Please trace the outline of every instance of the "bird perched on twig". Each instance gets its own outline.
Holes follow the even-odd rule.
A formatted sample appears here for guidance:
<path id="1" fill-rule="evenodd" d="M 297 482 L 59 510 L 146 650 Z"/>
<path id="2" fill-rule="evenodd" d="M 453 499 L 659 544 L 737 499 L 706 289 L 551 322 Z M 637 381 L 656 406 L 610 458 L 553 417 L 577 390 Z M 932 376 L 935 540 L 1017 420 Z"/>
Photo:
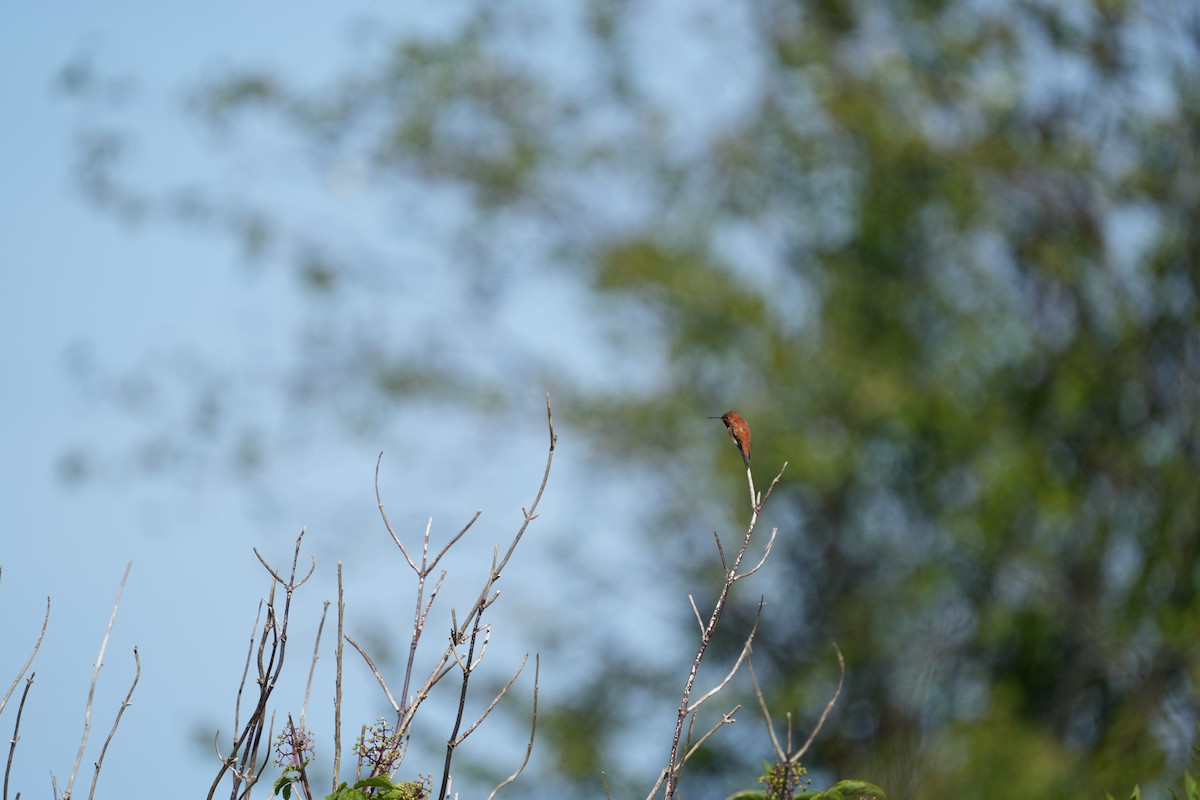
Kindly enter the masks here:
<path id="1" fill-rule="evenodd" d="M 742 455 L 745 465 L 749 467 L 751 444 L 751 433 L 749 425 L 743 417 L 735 411 L 729 411 L 719 417 L 711 416 L 709 418 L 721 420 L 727 428 L 731 439 Z"/>

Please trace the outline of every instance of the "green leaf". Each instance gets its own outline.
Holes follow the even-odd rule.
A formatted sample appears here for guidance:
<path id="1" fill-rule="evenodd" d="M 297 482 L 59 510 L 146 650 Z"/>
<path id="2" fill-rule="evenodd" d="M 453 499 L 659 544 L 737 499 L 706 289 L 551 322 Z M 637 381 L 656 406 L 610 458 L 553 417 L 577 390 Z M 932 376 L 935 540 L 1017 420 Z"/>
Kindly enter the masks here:
<path id="1" fill-rule="evenodd" d="M 344 781 L 334 793 L 326 797 L 326 800 L 369 800 L 368 794 L 360 789 L 349 787 Z"/>
<path id="2" fill-rule="evenodd" d="M 845 800 L 885 800 L 886 796 L 881 788 L 868 782 L 859 780 L 845 780 L 837 783 L 828 790 L 827 794 L 832 797 L 841 798 Z"/>
<path id="3" fill-rule="evenodd" d="M 291 785 L 294 779 L 291 775 L 285 773 L 276 780 L 273 786 L 273 790 L 272 795 L 282 794 L 283 800 L 290 800 L 291 792 Z"/>

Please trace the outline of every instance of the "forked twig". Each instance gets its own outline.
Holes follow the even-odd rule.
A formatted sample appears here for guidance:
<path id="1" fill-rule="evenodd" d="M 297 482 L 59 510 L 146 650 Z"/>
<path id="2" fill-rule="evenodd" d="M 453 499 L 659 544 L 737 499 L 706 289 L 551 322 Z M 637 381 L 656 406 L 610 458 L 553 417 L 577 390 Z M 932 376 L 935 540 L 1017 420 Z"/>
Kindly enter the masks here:
<path id="1" fill-rule="evenodd" d="M 811 734 L 804 744 L 791 758 L 793 762 L 798 761 L 807 751 L 812 744 L 838 700 L 844 683 L 845 667 L 844 657 L 838 645 L 834 642 L 834 647 L 838 657 L 840 673 L 838 685 L 834 694 L 828 702 Z"/>
<path id="2" fill-rule="evenodd" d="M 285 658 L 291 604 L 294 592 L 310 578 L 315 570 L 316 558 L 312 556 L 312 565 L 304 577 L 297 581 L 297 574 L 301 544 L 306 531 L 302 529 L 296 540 L 290 572 L 286 579 L 270 566 L 255 547 L 255 555 L 273 579 L 266 604 L 267 614 L 262 626 L 255 662 L 258 675 L 256 681 L 259 687 L 258 699 L 248 720 L 238 734 L 235 717 L 235 737 L 229 756 L 221 756 L 219 748 L 219 731 L 217 751 L 221 766 L 210 787 L 207 798 L 213 798 L 222 779 L 228 771 L 233 777 L 231 798 L 248 797 L 270 757 L 269 745 L 260 766 L 258 758 L 263 739 L 264 727 L 267 722 L 267 705 L 281 674 Z M 277 615 L 275 604 L 275 592 L 277 585 L 283 589 L 285 597 L 282 615 Z M 266 731 L 268 743 L 272 740 L 274 719 L 273 713 Z M 248 672 L 249 656 L 247 667 L 241 682 L 244 687 Z M 240 706 L 241 686 L 238 703 L 235 708 Z"/>
<path id="3" fill-rule="evenodd" d="M 119 585 L 116 597 L 107 627 L 103 639 L 90 684 L 85 713 L 84 727 L 80 745 L 72 770 L 68 778 L 66 790 L 62 796 L 63 800 L 70 798 L 74 781 L 76 779 L 89 736 L 91 724 L 91 716 L 94 699 L 94 695 L 99 673 L 103 665 L 103 660 L 118 610 L 122 593 L 132 565 L 131 560 L 126 567 Z"/>
<path id="4" fill-rule="evenodd" d="M 515 781 L 518 776 L 522 773 L 531 756 L 536 730 L 538 699 L 540 684 L 540 655 L 535 654 L 535 678 L 534 682 L 532 716 L 531 730 L 524 759 L 517 769 L 503 781 L 495 787 L 489 795 L 487 800 L 492 800 L 501 789 Z"/>
<path id="5" fill-rule="evenodd" d="M 482 613 L 475 613 L 474 618 L 474 626 L 468 641 L 468 651 L 465 665 L 460 661 L 458 662 L 462 670 L 462 679 L 457 710 L 450 737 L 447 741 L 446 753 L 444 761 L 443 773 L 438 798 L 444 800 L 449 789 L 450 769 L 455 748 L 459 745 L 458 734 L 464 713 L 470 679 L 473 672 L 472 664 L 476 645 L 481 628 Z M 458 659 L 456 646 L 457 631 L 452 631 L 450 648 L 456 660 Z"/>
<path id="6" fill-rule="evenodd" d="M 529 653 L 526 653 L 520 665 L 511 677 L 495 696 L 484 711 L 480 715 L 455 741 L 456 745 L 462 743 L 484 720 L 492 711 L 508 690 L 518 678 L 527 662 Z"/>
<path id="7" fill-rule="evenodd" d="M 778 763 L 797 763 L 810 747 L 836 704 L 843 686 L 845 671 L 844 656 L 835 642 L 834 647 L 838 657 L 840 671 L 838 685 L 833 695 L 827 703 L 815 727 L 802 747 L 794 753 L 791 752 L 791 714 L 789 713 L 787 748 L 781 747 L 776 734 L 766 700 L 755 675 L 751 661 L 747 660 L 747 670 L 758 702 L 765 719 L 775 755 Z"/>
<path id="8" fill-rule="evenodd" d="M 740 704 L 721 716 L 723 717 L 714 725 L 693 745 L 687 750 L 676 769 L 677 773 L 682 767 L 717 730 L 726 725 L 736 722 L 734 716 L 741 708 Z"/>
<path id="9" fill-rule="evenodd" d="M 743 662 L 748 658 L 761 616 L 762 611 L 766 598 L 761 598 L 756 614 L 752 628 L 745 641 L 742 649 L 738 657 L 723 679 L 716 685 L 697 700 L 691 704 L 691 711 L 696 711 L 707 700 L 721 691 L 733 678 Z"/>
<path id="10" fill-rule="evenodd" d="M 760 569 L 765 563 L 769 556 L 779 528 L 773 528 L 772 532 L 764 549 L 764 553 L 758 564 L 751 569 L 739 575 L 739 579 L 752 575 Z"/>
<path id="11" fill-rule="evenodd" d="M 100 754 L 95 764 L 95 768 L 92 782 L 88 797 L 91 800 L 94 796 L 102 764 L 109 745 L 114 737 L 124 712 L 132 704 L 131 698 L 140 678 L 140 658 L 137 646 L 135 646 L 133 652 L 135 663 L 135 676 L 126 696 L 120 706 L 114 720 L 112 728 L 101 749 Z"/>
<path id="12" fill-rule="evenodd" d="M 457 667 L 463 672 L 464 680 L 460 692 L 460 708 L 448 743 L 447 758 L 440 793 L 444 796 L 450 789 L 449 763 L 453 750 L 487 715 L 499 699 L 499 694 L 487 711 L 460 736 L 461 726 L 470 674 L 478 667 L 488 645 L 491 627 L 481 622 L 482 615 L 500 596 L 494 585 L 511 559 L 530 524 L 537 516 L 536 512 L 547 486 L 557 442 L 557 434 L 554 429 L 550 396 L 546 395 L 547 422 L 550 444 L 542 477 L 531 506 L 522 508 L 523 520 L 502 554 L 497 546 L 489 573 L 478 596 L 461 622 L 451 608 L 452 625 L 449 643 L 429 672 L 425 681 L 413 694 L 409 694 L 417 643 L 425 627 L 433 603 L 445 577 L 444 571 L 438 578 L 428 599 L 424 597 L 425 581 L 443 557 L 471 528 L 482 512 L 478 512 L 433 557 L 429 558 L 429 544 L 432 519 L 427 525 L 419 561 L 400 540 L 387 517 L 379 484 L 380 462 L 376 464 L 376 497 L 382 519 L 390 535 L 417 576 L 418 588 L 414 614 L 414 625 L 401 702 L 397 702 L 379 671 L 365 651 L 347 635 L 341 636 L 354 647 L 368 664 L 397 715 L 397 731 L 408 731 L 417 710 L 435 685 Z M 465 658 L 457 651 L 460 644 L 469 644 Z"/>
<path id="13" fill-rule="evenodd" d="M 780 745 L 775 732 L 769 709 L 753 669 L 752 659 L 747 659 L 747 672 L 749 677 L 761 710 L 765 718 L 770 739 L 778 762 L 782 762 L 788 759 L 788 755 Z M 789 748 L 790 746 L 790 725 L 789 727 Z"/>
<path id="14" fill-rule="evenodd" d="M 669 800 L 675 796 L 686 755 L 690 751 L 685 742 L 685 758 L 680 758 L 680 745 L 685 722 L 691 716 L 694 726 L 696 705 L 691 703 L 691 695 L 700 666 L 727 602 L 729 593 L 734 583 L 756 572 L 765 562 L 766 555 L 755 568 L 745 573 L 738 572 L 747 551 L 763 505 L 779 481 L 787 465 L 786 461 L 773 480 L 765 496 L 756 501 L 753 489 L 753 478 L 747 465 L 747 473 L 751 494 L 751 516 L 741 545 L 731 565 L 726 561 L 723 550 L 719 550 L 725 572 L 725 578 L 707 624 L 702 626 L 699 646 L 686 679 L 681 702 L 679 708 L 668 762 L 659 781 L 648 796 L 653 797 L 664 780 L 666 784 L 664 800 Z M 701 697 L 702 702 L 714 693 Z"/>
<path id="15" fill-rule="evenodd" d="M 393 709 L 397 714 L 401 714 L 401 708 L 396 701 L 391 692 L 384 679 L 370 657 L 363 648 L 359 645 L 348 634 L 344 634 L 343 638 L 353 646 L 364 659 L 379 683 Z"/>
<path id="16" fill-rule="evenodd" d="M 394 696 L 376 665 L 364 649 L 339 627 L 339 650 L 342 641 L 348 642 L 361 655 L 379 684 L 397 717 L 396 732 L 404 736 L 409 730 L 417 710 L 428 697 L 433 687 L 457 667 L 462 673 L 458 710 L 447 745 L 447 749 L 439 795 L 444 798 L 451 789 L 450 766 L 454 751 L 485 719 L 516 680 L 527 661 L 527 657 L 507 684 L 501 689 L 481 715 L 463 731 L 462 727 L 470 678 L 487 652 L 491 626 L 483 624 L 482 615 L 501 594 L 493 588 L 533 520 L 548 483 L 557 440 L 554 428 L 550 396 L 546 394 L 547 421 L 550 443 L 544 471 L 531 506 L 522 508 L 523 520 L 502 555 L 497 544 L 490 569 L 479 595 L 461 622 L 451 608 L 452 627 L 448 644 L 430 670 L 424 683 L 410 696 L 416 651 L 434 602 L 447 575 L 443 569 L 426 598 L 427 580 L 444 556 L 464 537 L 481 515 L 480 510 L 430 558 L 432 518 L 426 524 L 419 558 L 401 541 L 387 515 L 380 486 L 382 452 L 376 462 L 375 489 L 378 508 L 386 529 L 417 578 L 417 586 L 413 628 L 400 700 Z M 517 772 L 494 789 L 493 794 L 516 778 L 528 761 L 529 753 Z M 539 677 L 535 676 L 535 715 Z M 464 644 L 468 645 L 465 657 L 457 649 Z M 400 767 L 396 761 L 392 774 Z M 339 785 L 335 775 L 334 788 Z M 530 751 L 533 738 L 531 730 Z"/>
<path id="17" fill-rule="evenodd" d="M 693 611 L 700 630 L 701 635 L 703 635 L 705 628 L 704 623 L 694 599 L 693 595 L 689 593 L 688 597 L 690 605 Z"/>
<path id="18" fill-rule="evenodd" d="M 10 747 L 4 775 L 3 788 L 3 800 L 8 800 L 8 789 L 11 770 L 16 746 L 19 740 L 19 729 L 24 706 L 29 692 L 37 672 L 33 672 L 27 679 L 25 687 L 22 693 L 18 708 L 14 725 L 13 735 L 10 741 Z"/>

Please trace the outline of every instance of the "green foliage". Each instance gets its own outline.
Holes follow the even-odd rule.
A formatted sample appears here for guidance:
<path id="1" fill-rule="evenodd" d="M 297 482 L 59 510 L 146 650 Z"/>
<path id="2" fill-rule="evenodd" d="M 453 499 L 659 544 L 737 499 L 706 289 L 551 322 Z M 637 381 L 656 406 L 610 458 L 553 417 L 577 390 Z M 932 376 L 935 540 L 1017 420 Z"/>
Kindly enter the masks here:
<path id="1" fill-rule="evenodd" d="M 1197 779 L 1194 769 L 1184 773 L 1184 793 L 1181 798 L 1172 788 L 1168 790 L 1171 800 L 1200 800 L 1200 780 Z M 1140 786 L 1135 785 L 1129 800 L 1140 800 Z M 1196 761 L 1200 761 L 1200 747 L 1196 747 L 1195 751 L 1197 755 Z M 1106 793 L 1106 800 L 1113 800 L 1111 793 Z"/>
<path id="2" fill-rule="evenodd" d="M 1193 773 L 1189 772 L 1184 775 L 1185 789 L 1184 800 L 1200 800 L 1200 781 L 1197 780 Z M 1174 800 L 1178 800 L 1172 790 L 1171 796 Z"/>
<path id="3" fill-rule="evenodd" d="M 851 780 L 846 780 L 836 783 L 824 792 L 814 793 L 806 791 L 796 794 L 797 800 L 803 798 L 807 800 L 885 800 L 886 795 L 879 787 L 865 781 Z"/>
<path id="4" fill-rule="evenodd" d="M 422 776 L 415 780 L 396 784 L 388 776 L 379 775 L 363 779 L 350 786 L 343 782 L 334 793 L 327 796 L 326 800 L 426 800 L 430 795 L 432 776 Z"/>

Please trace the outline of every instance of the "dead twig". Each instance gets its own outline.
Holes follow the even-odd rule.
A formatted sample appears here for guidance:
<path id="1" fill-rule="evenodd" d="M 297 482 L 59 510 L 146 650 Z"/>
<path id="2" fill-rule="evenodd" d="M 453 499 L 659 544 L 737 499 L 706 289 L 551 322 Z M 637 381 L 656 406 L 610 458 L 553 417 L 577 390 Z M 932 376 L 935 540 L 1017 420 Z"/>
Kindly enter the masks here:
<path id="1" fill-rule="evenodd" d="M 723 679 L 716 685 L 697 700 L 691 704 L 692 712 L 696 711 L 705 701 L 719 693 L 733 678 L 743 662 L 750 654 L 753 640 L 756 634 L 757 628 L 765 601 L 765 598 L 761 598 L 751 630 L 746 639 L 738 657 Z"/>
<path id="2" fill-rule="evenodd" d="M 752 474 L 747 464 L 747 474 L 751 497 L 751 516 L 740 547 L 732 563 L 728 562 L 717 538 L 725 579 L 707 623 L 702 626 L 699 646 L 686 679 L 678 712 L 668 763 L 650 795 L 654 796 L 665 779 L 664 800 L 675 797 L 680 776 L 688 753 L 693 752 L 687 746 L 695 720 L 696 709 L 699 703 L 714 695 L 715 691 L 706 694 L 695 705 L 691 701 L 691 696 L 699 668 L 721 617 L 734 583 L 757 572 L 765 562 L 775 535 L 774 530 L 762 560 L 752 569 L 744 573 L 738 572 L 750 544 L 763 505 L 779 481 L 787 465 L 786 461 L 770 485 L 765 496 L 755 498 Z M 690 717 L 688 740 L 684 741 L 684 757 L 680 758 L 680 746 L 685 724 Z M 742 655 L 744 657 L 749 646 L 749 639 Z M 712 730 L 704 738 L 712 735 Z"/>
<path id="3" fill-rule="evenodd" d="M 549 394 L 546 403 L 550 444 L 542 477 L 531 505 L 522 508 L 523 520 L 502 554 L 497 545 L 489 573 L 478 596 L 461 622 L 451 608 L 452 626 L 449 643 L 430 670 L 424 683 L 410 695 L 417 644 L 426 626 L 431 608 L 445 578 L 445 571 L 440 574 L 427 599 L 424 594 L 429 576 L 444 556 L 471 528 L 482 512 L 477 512 L 433 557 L 429 556 L 432 520 L 427 524 L 419 561 L 400 540 L 387 517 L 379 485 L 380 461 L 376 466 L 376 499 L 386 528 L 416 576 L 418 581 L 413 630 L 405 672 L 401 702 L 397 702 L 383 677 L 365 651 L 347 635 L 341 636 L 355 648 L 368 664 L 397 715 L 397 732 L 408 731 L 416 712 L 435 685 L 457 667 L 464 675 L 463 685 L 460 689 L 460 707 L 448 744 L 447 757 L 440 791 L 444 796 L 450 789 L 449 763 L 455 747 L 482 721 L 482 717 L 460 734 L 470 677 L 486 653 L 491 627 L 482 623 L 481 616 L 500 596 L 494 587 L 533 520 L 548 483 L 557 442 Z M 468 651 L 465 658 L 459 653 L 458 646 L 468 644 Z M 499 697 L 483 716 L 487 715 Z"/>
<path id="4" fill-rule="evenodd" d="M 717 730 L 726 725 L 736 722 L 736 719 L 732 716 L 740 710 L 741 706 L 740 704 L 721 716 L 723 717 L 713 726 L 693 745 L 687 750 L 677 769 L 677 773 L 682 767 Z"/>
<path id="5" fill-rule="evenodd" d="M 480 715 L 455 741 L 456 745 L 461 744 L 484 720 L 492 711 L 509 689 L 515 682 L 521 673 L 528 660 L 528 653 L 526 653 L 521 663 L 510 679 L 506 683 L 499 691 L 487 707 Z"/>
<path id="6" fill-rule="evenodd" d="M 796 762 L 804 755 L 812 744 L 838 700 L 844 683 L 845 667 L 844 656 L 835 642 L 834 647 L 838 658 L 840 674 L 838 684 L 835 692 L 827 704 L 811 734 L 802 747 L 791 757 L 791 761 Z"/>
<path id="7" fill-rule="evenodd" d="M 502 554 L 497 544 L 489 572 L 478 596 L 460 623 L 454 608 L 450 610 L 452 625 L 448 644 L 430 670 L 423 684 L 411 694 L 416 652 L 434 602 L 445 580 L 446 572 L 442 571 L 429 590 L 428 579 L 444 556 L 470 530 L 482 513 L 478 512 L 431 557 L 430 552 L 432 518 L 426 524 L 419 560 L 400 539 L 387 516 L 380 486 L 381 454 L 376 464 L 375 485 L 377 504 L 386 529 L 417 578 L 417 585 L 413 627 L 400 700 L 396 699 L 379 670 L 364 649 L 343 631 L 339 631 L 339 645 L 343 639 L 358 651 L 374 675 L 397 716 L 396 732 L 401 735 L 408 733 L 416 713 L 434 686 L 456 668 L 462 673 L 458 710 L 449 736 L 439 795 L 443 798 L 449 793 L 452 782 L 450 767 L 455 749 L 482 723 L 520 674 L 527 659 L 479 717 L 464 730 L 462 726 L 471 677 L 486 654 L 490 638 L 490 625 L 483 624 L 482 615 L 500 596 L 494 587 L 534 519 L 549 480 L 558 437 L 554 429 L 550 397 L 546 394 L 547 421 L 550 443 L 544 471 L 531 505 L 522 508 L 523 520 Z M 500 786 L 507 785 L 525 767 L 521 768 Z M 468 647 L 465 656 L 458 651 L 464 643 Z M 391 775 L 399 768 L 399 762 L 395 762 Z"/>
<path id="8" fill-rule="evenodd" d="M 303 578 L 297 580 L 300 549 L 306 531 L 302 529 L 295 542 L 291 567 L 287 579 L 271 567 L 255 548 L 253 552 L 273 579 L 266 604 L 267 614 L 261 628 L 255 660 L 259 693 L 254 709 L 234 740 L 229 756 L 221 756 L 218 744 L 217 753 L 221 766 L 211 785 L 207 797 L 211 800 L 226 773 L 232 773 L 231 800 L 248 795 L 268 762 L 270 754 L 269 744 L 260 766 L 259 755 L 265 730 L 269 743 L 273 734 L 274 714 L 267 723 L 267 703 L 276 686 L 284 664 L 291 605 L 294 592 L 310 578 L 315 570 L 316 558 L 310 555 L 313 564 Z M 250 657 L 249 652 L 235 708 L 235 733 L 238 729 L 236 718 L 240 704 L 240 698 L 248 673 Z M 285 597 L 282 615 L 276 613 L 275 594 L 277 586 L 284 590 Z M 251 644 L 253 648 L 254 637 L 252 633 Z"/>
<path id="9" fill-rule="evenodd" d="M 465 709 L 469 683 L 475 667 L 474 654 L 477 642 L 482 626 L 482 610 L 474 615 L 474 624 L 468 642 L 468 651 L 465 664 L 458 659 L 456 645 L 456 632 L 452 632 L 450 648 L 462 671 L 462 679 L 457 710 L 451 733 L 447 743 L 442 776 L 439 792 L 439 800 L 444 800 L 449 789 L 450 769 L 454 752 L 461 741 L 458 736 Z"/>
<path id="10" fill-rule="evenodd" d="M 99 673 L 103 665 L 103 660 L 120 604 L 121 595 L 133 564 L 128 562 L 120 582 L 110 617 L 102 642 L 89 687 L 88 697 L 85 712 L 84 728 L 79 749 L 71 772 L 68 778 L 66 790 L 62 796 L 62 800 L 68 800 L 71 795 L 73 785 L 78 773 L 86 747 L 90 732 L 92 707 L 94 702 L 94 696 Z"/>
<path id="11" fill-rule="evenodd" d="M 833 695 L 827 703 L 815 727 L 802 747 L 796 752 L 791 752 L 791 713 L 788 714 L 787 739 L 786 748 L 781 746 L 777 737 L 766 700 L 754 672 L 751 660 L 747 659 L 747 669 L 757 701 L 764 716 L 777 764 L 798 763 L 814 741 L 836 704 L 843 686 L 845 673 L 844 656 L 835 642 L 834 647 L 838 658 L 840 674 L 838 684 Z"/>
<path id="12" fill-rule="evenodd" d="M 317 632 L 315 637 L 314 648 L 303 701 L 300 716 L 300 727 L 304 729 L 305 723 L 307 706 L 310 698 L 312 682 L 316 666 L 319 659 L 319 648 L 328 609 L 330 602 L 326 600 L 323 603 L 323 609 Z"/>
<path id="13" fill-rule="evenodd" d="M 19 703 L 9 750 L 4 777 L 3 788 L 3 800 L 8 800 L 8 789 L 15 748 L 20 738 L 19 729 L 24 707 L 28 694 L 36 676 L 36 671 L 28 677 Z M 17 798 L 19 800 L 20 794 L 18 793 Z"/>
<path id="14" fill-rule="evenodd" d="M 40 633 L 32 651 L 29 657 L 13 681 L 0 703 L 0 712 L 2 712 L 14 690 L 34 660 L 39 650 L 47 628 L 51 602 L 50 597 L 47 597 L 46 609 Z"/>
<path id="15" fill-rule="evenodd" d="M 126 709 L 132 704 L 131 698 L 140 678 L 140 655 L 136 645 L 133 650 L 135 664 L 135 675 L 132 683 L 116 714 L 112 728 L 101 749 L 99 757 L 96 762 L 93 778 L 88 797 L 91 800 L 94 796 L 100 772 L 105 755 L 110 744 L 116 733 L 120 721 Z"/>
<path id="16" fill-rule="evenodd" d="M 338 595 L 338 635 L 335 656 L 336 667 L 334 711 L 334 753 L 332 783 L 332 789 L 336 792 L 338 786 L 341 762 L 341 719 L 342 697 L 343 644 L 345 607 L 344 600 L 342 563 L 340 560 L 337 565 Z"/>
<path id="17" fill-rule="evenodd" d="M 355 648 L 366 662 L 379 683 L 393 709 L 398 715 L 402 713 L 401 707 L 398 705 L 384 679 L 370 657 L 363 648 L 354 641 L 355 640 L 345 633 L 343 638 Z"/>
<path id="18" fill-rule="evenodd" d="M 501 789 L 515 781 L 518 776 L 522 773 L 528 762 L 531 755 L 536 731 L 538 698 L 540 683 L 540 656 L 535 654 L 535 674 L 533 696 L 531 732 L 528 740 L 526 752 L 522 762 L 515 771 L 493 789 L 487 800 L 492 800 Z"/>

